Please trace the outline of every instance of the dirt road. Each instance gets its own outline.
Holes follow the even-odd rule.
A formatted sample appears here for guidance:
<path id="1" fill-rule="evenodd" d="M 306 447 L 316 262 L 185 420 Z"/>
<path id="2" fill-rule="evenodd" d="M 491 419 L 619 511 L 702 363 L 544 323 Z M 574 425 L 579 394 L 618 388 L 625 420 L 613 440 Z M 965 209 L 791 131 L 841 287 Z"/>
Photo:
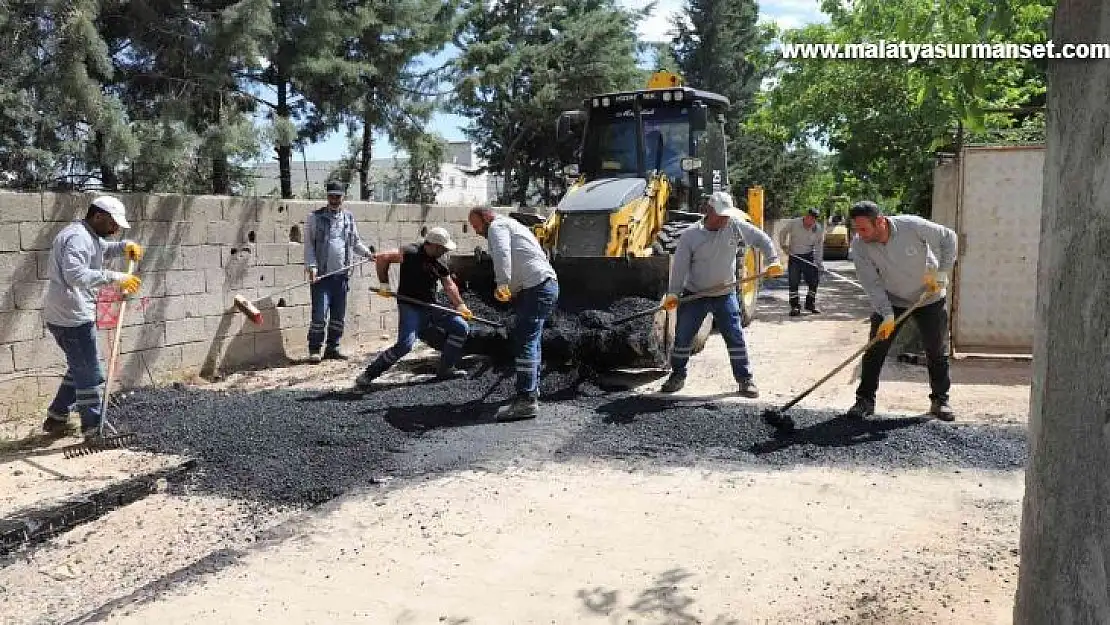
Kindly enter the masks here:
<path id="1" fill-rule="evenodd" d="M 924 368 L 889 362 L 880 392 L 880 416 L 863 425 L 835 418 L 852 403 L 852 368 L 798 406 L 799 434 L 779 442 L 755 419 L 760 409 L 798 392 L 865 341 L 864 307 L 858 294 L 828 282 L 825 316 L 786 317 L 785 293 L 773 284 L 747 337 L 763 397 L 755 401 L 723 396 L 734 388 L 719 336 L 691 363 L 690 385 L 676 398 L 653 394 L 661 379 L 620 391 L 612 385 L 628 380 L 590 381 L 555 375 L 545 381 L 545 417 L 532 423 L 489 424 L 488 408 L 507 393 L 509 381 L 487 373 L 455 386 L 419 383 L 419 354 L 378 393 L 359 399 L 334 391 L 348 385 L 359 365 L 330 364 L 235 376 L 214 388 L 141 394 L 122 407 L 160 449 L 198 456 L 203 470 L 195 480 L 125 507 L 24 554 L 0 569 L 0 612 L 5 623 L 115 622 L 466 623 L 1008 623 L 1016 570 L 1028 373 L 1021 363 L 956 363 L 953 372 L 954 425 L 917 418 L 928 406 Z M 303 504 L 345 494 L 306 510 Z"/>

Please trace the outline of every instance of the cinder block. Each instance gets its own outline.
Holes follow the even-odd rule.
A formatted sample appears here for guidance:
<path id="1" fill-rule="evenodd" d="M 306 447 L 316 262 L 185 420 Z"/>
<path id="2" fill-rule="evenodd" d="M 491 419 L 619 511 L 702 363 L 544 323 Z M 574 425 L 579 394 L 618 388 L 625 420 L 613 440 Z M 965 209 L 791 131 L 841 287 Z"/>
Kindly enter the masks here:
<path id="1" fill-rule="evenodd" d="M 303 328 L 290 328 L 281 330 L 282 341 L 286 350 L 286 354 L 294 356 L 307 353 L 307 331 Z"/>
<path id="2" fill-rule="evenodd" d="M 19 371 L 63 367 L 66 363 L 65 354 L 51 337 L 31 341 L 19 342 L 11 344 L 14 366 L 14 370 Z M 0 359 L 5 353 L 0 351 Z"/>
<path id="3" fill-rule="evenodd" d="M 298 267 L 303 271 L 304 259 L 304 247 L 299 244 L 290 244 L 287 248 L 287 261 L 288 265 L 294 265 Z"/>
<path id="4" fill-rule="evenodd" d="M 210 245 L 219 245 L 234 246 L 239 244 L 237 227 L 233 223 L 223 221 L 217 222 L 208 222 L 207 225 L 206 243 Z"/>
<path id="5" fill-rule="evenodd" d="M 266 266 L 284 266 L 288 263 L 289 249 L 289 244 L 280 243 L 258 244 L 254 250 L 254 264 Z"/>
<path id="6" fill-rule="evenodd" d="M 303 265 L 285 265 L 283 266 L 274 268 L 274 282 L 275 288 L 279 288 L 296 284 L 303 282 L 307 279 Z M 309 290 L 309 286 L 305 285 L 304 290 Z"/>
<path id="7" fill-rule="evenodd" d="M 47 222 L 37 221 L 35 222 L 23 222 L 19 224 L 20 246 L 23 251 L 50 250 L 54 237 L 69 224 L 65 222 Z"/>
<path id="8" fill-rule="evenodd" d="M 182 306 L 183 318 L 204 317 L 222 314 L 232 309 L 233 301 L 233 296 L 226 294 L 221 290 L 218 291 L 188 296 Z"/>
<path id="9" fill-rule="evenodd" d="M 149 298 L 157 298 L 166 296 L 166 283 L 170 272 L 162 271 L 152 271 L 148 272 L 140 270 L 138 276 L 141 281 L 139 296 Z"/>
<path id="10" fill-rule="evenodd" d="M 241 314 L 229 312 L 222 315 L 216 316 L 209 316 L 204 318 L 205 334 L 206 340 L 213 340 L 226 338 L 249 333 L 244 331 L 245 326 L 250 324 Z"/>
<path id="11" fill-rule="evenodd" d="M 171 271 L 166 274 L 166 296 L 199 294 L 206 292 L 206 282 L 205 273 L 201 271 Z"/>
<path id="12" fill-rule="evenodd" d="M 182 370 L 194 368 L 198 370 L 204 369 L 206 364 L 214 365 L 218 363 L 222 346 L 217 341 L 204 341 L 185 344 L 174 347 L 180 350 L 181 366 Z"/>
<path id="13" fill-rule="evenodd" d="M 12 286 L 13 300 L 16 309 L 23 310 L 41 310 L 44 305 L 44 301 L 49 281 L 44 281 L 36 280 L 34 281 L 17 283 Z"/>
<path id="14" fill-rule="evenodd" d="M 91 193 L 40 193 L 40 215 L 36 220 L 49 221 L 72 221 L 84 217 L 91 202 L 98 194 L 90 192 Z"/>
<path id="15" fill-rule="evenodd" d="M 254 348 L 256 362 L 260 362 L 286 356 L 286 351 L 283 334 L 279 329 L 254 334 L 255 343 Z"/>
<path id="16" fill-rule="evenodd" d="M 121 328 L 120 353 L 128 353 L 161 347 L 165 344 L 167 322 L 156 322 L 141 325 Z"/>
<path id="17" fill-rule="evenodd" d="M 0 192 L 0 223 L 35 222 L 41 222 L 43 218 L 42 207 L 42 198 L 40 194 L 5 192 Z"/>
<path id="18" fill-rule="evenodd" d="M 0 253 L 0 283 L 15 283 L 36 279 L 40 273 L 38 260 L 40 253 L 10 252 Z M 48 269 L 48 263 L 43 263 L 42 270 Z M 44 253 L 47 260 L 49 259 L 49 253 Z M 46 278 L 45 274 L 42 279 Z"/>
<path id="19" fill-rule="evenodd" d="M 191 342 L 206 340 L 209 336 L 206 331 L 206 326 L 205 319 L 200 317 L 193 317 L 180 320 L 167 321 L 165 325 L 165 345 L 178 345 Z"/>
<path id="20" fill-rule="evenodd" d="M 163 194 L 150 194 L 140 195 L 128 195 L 129 200 L 124 200 L 130 211 L 137 204 L 141 206 L 141 219 L 148 222 L 153 221 L 169 222 L 182 221 L 188 221 L 192 219 L 188 205 L 192 203 L 192 198 L 187 196 Z M 135 204 L 130 203 L 129 198 L 135 198 Z"/>
<path id="21" fill-rule="evenodd" d="M 148 323 L 168 321 L 185 318 L 187 309 L 185 304 L 193 298 L 182 296 L 173 296 L 169 297 L 156 297 L 147 298 L 143 311 L 144 322 Z"/>
<path id="22" fill-rule="evenodd" d="M 8 374 L 14 372 L 14 364 L 13 345 L 0 345 L 0 374 Z"/>
<path id="23" fill-rule="evenodd" d="M 189 196 L 187 202 L 185 213 L 187 220 L 196 223 L 206 223 L 212 221 L 223 221 L 225 203 L 224 198 L 213 196 Z"/>
<path id="24" fill-rule="evenodd" d="M 224 248 L 222 246 L 196 245 L 194 246 L 183 246 L 174 248 L 176 260 L 172 268 L 176 270 L 200 270 L 210 268 L 218 268 L 222 266 L 222 256 Z"/>
<path id="25" fill-rule="evenodd" d="M 219 360 L 221 370 L 228 370 L 257 363 L 258 358 L 255 352 L 255 343 L 256 335 L 252 334 L 234 336 L 225 345 Z"/>
<path id="26" fill-rule="evenodd" d="M 8 311 L 0 314 L 0 343 L 35 340 L 45 336 L 45 329 L 41 315 L 38 311 Z"/>
<path id="27" fill-rule="evenodd" d="M 20 251 L 20 233 L 18 228 L 10 227 L 0 227 L 0 252 L 16 252 Z"/>
<path id="28" fill-rule="evenodd" d="M 298 328 L 307 327 L 308 319 L 308 308 L 304 306 L 288 306 L 273 309 L 276 319 L 276 327 L 281 329 Z"/>

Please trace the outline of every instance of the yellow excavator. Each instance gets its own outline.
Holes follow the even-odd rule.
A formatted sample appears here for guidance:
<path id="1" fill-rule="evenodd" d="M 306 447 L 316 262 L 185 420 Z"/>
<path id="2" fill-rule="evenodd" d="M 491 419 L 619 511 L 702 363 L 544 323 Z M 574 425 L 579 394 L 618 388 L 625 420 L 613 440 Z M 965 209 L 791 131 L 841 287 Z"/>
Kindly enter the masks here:
<path id="1" fill-rule="evenodd" d="M 548 254 L 560 282 L 560 308 L 568 310 L 605 310 L 622 298 L 639 297 L 659 301 L 667 291 L 672 255 L 683 231 L 704 217 L 703 200 L 715 191 L 729 189 L 724 113 L 731 103 L 724 96 L 686 86 L 679 75 L 663 71 L 652 74 L 645 89 L 596 95 L 585 99 L 581 109 L 562 113 L 557 124 L 557 144 L 572 147 L 573 152 L 561 155 L 571 185 L 549 217 L 520 213 L 510 215 L 530 227 Z M 748 326 L 754 318 L 761 280 L 741 281 L 758 274 L 762 264 L 759 251 L 746 248 L 737 266 L 743 325 Z M 466 289 L 492 290 L 492 263 L 477 249 L 474 255 L 454 255 L 452 271 Z M 646 320 L 666 355 L 673 344 L 675 313 L 660 312 Z M 758 187 L 747 190 L 745 218 L 763 227 L 763 191 Z M 625 363 L 626 367 L 667 367 L 654 354 Z M 700 351 L 713 326 L 709 316 L 693 347 Z"/>

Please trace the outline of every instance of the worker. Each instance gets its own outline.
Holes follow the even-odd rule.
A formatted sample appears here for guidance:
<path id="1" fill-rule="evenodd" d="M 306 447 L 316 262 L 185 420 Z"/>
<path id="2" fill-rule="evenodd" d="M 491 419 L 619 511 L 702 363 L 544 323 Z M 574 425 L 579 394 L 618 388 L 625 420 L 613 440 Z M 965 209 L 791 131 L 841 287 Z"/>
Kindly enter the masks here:
<path id="1" fill-rule="evenodd" d="M 677 310 L 675 337 L 671 358 L 672 373 L 660 389 L 668 394 L 684 387 L 693 341 L 707 314 L 712 313 L 717 326 L 727 346 L 731 368 L 741 396 L 753 398 L 758 397 L 758 389 L 753 380 L 741 323 L 741 312 L 735 284 L 738 258 L 744 246 L 754 246 L 763 252 L 767 265 L 764 275 L 771 277 L 781 276 L 783 271 L 773 240 L 758 227 L 748 221 L 735 209 L 730 193 L 718 190 L 706 199 L 706 216 L 699 223 L 686 229 L 680 237 L 672 262 L 668 290 L 661 306 L 668 310 Z M 680 303 L 679 298 L 692 293 L 709 296 Z"/>
<path id="2" fill-rule="evenodd" d="M 947 350 L 948 320 L 946 305 L 947 277 L 956 260 L 958 245 L 956 232 L 946 227 L 913 215 L 884 216 L 878 204 L 862 200 L 851 207 L 849 216 L 857 235 L 850 246 L 858 277 L 868 296 L 872 307 L 870 338 L 881 337 L 881 341 L 865 353 L 855 403 L 848 412 L 850 418 L 864 418 L 874 414 L 880 374 L 890 346 L 900 328 L 895 320 L 927 292 L 928 296 L 923 305 L 912 313 L 924 343 L 931 391 L 931 414 L 944 421 L 955 420 L 949 404 L 950 376 Z"/>
<path id="3" fill-rule="evenodd" d="M 72 407 L 80 414 L 82 435 L 88 440 L 98 437 L 101 423 L 102 386 L 105 379 L 99 360 L 96 326 L 96 290 L 103 285 L 114 284 L 125 294 L 135 294 L 141 286 L 140 278 L 132 274 L 104 269 L 104 261 L 124 256 L 137 262 L 143 255 L 143 247 L 131 240 L 113 242 L 104 240 L 129 227 L 124 205 L 118 198 L 105 195 L 92 200 L 83 220 L 77 220 L 63 228 L 53 239 L 48 268 L 48 283 L 43 310 L 43 317 L 47 328 L 65 355 L 67 368 L 56 395 L 48 408 L 42 430 L 49 435 L 64 435 L 69 431 L 68 418 Z"/>
<path id="4" fill-rule="evenodd" d="M 823 268 L 824 227 L 819 223 L 820 211 L 816 208 L 810 208 L 803 217 L 789 219 L 779 234 L 780 247 L 788 254 L 788 280 L 790 315 L 797 316 L 801 314 L 799 290 L 802 277 L 806 280 L 807 290 L 805 309 L 815 314 L 821 313 L 816 304 L 816 295 L 819 283 L 820 272 Z"/>
<path id="5" fill-rule="evenodd" d="M 308 333 L 309 360 L 313 363 L 321 362 L 320 349 L 325 346 L 322 359 L 348 360 L 347 356 L 339 350 L 339 342 L 343 334 L 349 283 L 349 270 L 343 270 L 351 265 L 354 253 L 366 258 L 373 257 L 372 250 L 367 247 L 360 237 L 353 215 L 342 207 L 345 191 L 344 183 L 332 181 L 327 184 L 327 205 L 309 214 L 305 221 L 304 236 L 304 260 L 306 276 L 310 282 L 311 318 Z"/>
<path id="6" fill-rule="evenodd" d="M 458 248 L 445 228 L 430 229 L 422 241 L 375 255 L 375 265 L 380 287 L 374 290 L 380 297 L 396 297 L 389 285 L 389 269 L 394 264 L 400 264 L 399 281 L 396 295 L 435 305 L 437 286 L 442 286 L 458 315 L 431 309 L 398 299 L 398 338 L 394 345 L 380 353 L 356 380 L 355 385 L 361 390 L 368 390 L 373 381 L 387 371 L 411 350 L 420 332 L 430 326 L 438 326 L 446 335 L 436 379 L 445 380 L 465 377 L 466 371 L 455 368 L 469 332 L 468 322 L 474 316 L 464 302 L 451 276 L 446 260 L 448 253 Z"/>
<path id="7" fill-rule="evenodd" d="M 478 207 L 469 211 L 468 220 L 474 231 L 488 240 L 489 254 L 492 260 L 496 283 L 495 298 L 502 303 L 512 302 L 515 311 L 514 342 L 516 374 L 516 395 L 512 402 L 500 408 L 496 415 L 498 420 L 505 421 L 536 418 L 539 411 L 538 394 L 542 358 L 541 349 L 542 332 L 545 324 L 555 310 L 560 291 L 556 274 L 538 240 L 529 228 L 513 218 L 499 215 L 488 208 Z"/>

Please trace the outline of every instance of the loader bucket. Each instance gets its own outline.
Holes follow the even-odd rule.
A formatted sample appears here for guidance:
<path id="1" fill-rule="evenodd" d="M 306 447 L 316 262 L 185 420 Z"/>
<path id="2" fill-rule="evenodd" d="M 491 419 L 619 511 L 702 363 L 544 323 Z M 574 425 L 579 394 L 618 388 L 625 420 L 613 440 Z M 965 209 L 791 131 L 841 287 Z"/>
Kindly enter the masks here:
<path id="1" fill-rule="evenodd" d="M 666 292 L 670 266 L 669 255 L 637 258 L 556 258 L 552 263 L 559 279 L 560 296 L 556 314 L 545 330 L 542 350 L 544 361 L 565 365 L 577 360 L 601 370 L 632 369 L 666 369 L 674 339 L 675 313 L 659 311 L 615 326 L 614 320 L 657 306 Z M 487 255 L 453 256 L 452 272 L 459 287 L 467 299 L 477 298 L 487 305 L 498 307 L 490 298 L 496 286 L 491 262 Z M 505 357 L 511 342 L 507 335 L 498 336 L 486 330 L 475 328 L 467 342 L 466 352 Z M 702 349 L 712 327 L 712 318 L 708 317 L 694 343 L 695 353 Z"/>

